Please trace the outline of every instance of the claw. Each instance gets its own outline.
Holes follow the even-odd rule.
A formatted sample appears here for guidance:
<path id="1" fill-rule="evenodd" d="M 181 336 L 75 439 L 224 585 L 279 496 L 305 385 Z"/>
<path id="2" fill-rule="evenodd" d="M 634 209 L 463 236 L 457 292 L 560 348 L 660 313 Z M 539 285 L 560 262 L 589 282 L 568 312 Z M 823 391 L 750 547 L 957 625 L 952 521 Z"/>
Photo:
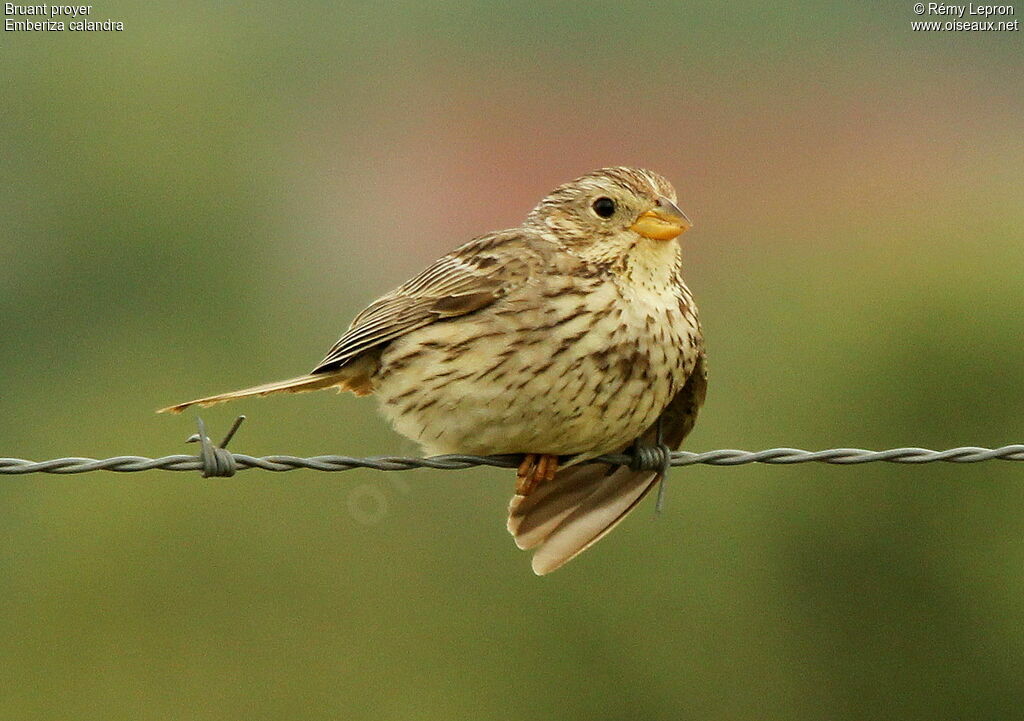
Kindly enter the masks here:
<path id="1" fill-rule="evenodd" d="M 527 496 L 541 481 L 548 482 L 553 480 L 558 470 L 559 460 L 557 455 L 535 454 L 526 454 L 517 471 L 517 480 L 515 494 L 521 496 Z"/>

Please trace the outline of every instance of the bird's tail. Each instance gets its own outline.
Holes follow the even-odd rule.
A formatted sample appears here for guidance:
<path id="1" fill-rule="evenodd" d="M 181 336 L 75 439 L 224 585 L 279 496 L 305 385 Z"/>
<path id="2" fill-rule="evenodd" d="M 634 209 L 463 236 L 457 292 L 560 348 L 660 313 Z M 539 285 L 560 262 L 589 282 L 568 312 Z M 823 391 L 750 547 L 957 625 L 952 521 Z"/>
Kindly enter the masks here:
<path id="1" fill-rule="evenodd" d="M 604 537 L 635 507 L 660 479 L 660 474 L 650 471 L 634 471 L 627 467 L 616 467 L 605 464 L 590 464 L 561 469 L 552 482 L 543 482 L 527 496 L 514 495 L 509 508 L 508 529 L 521 549 L 535 549 L 532 566 L 535 573 L 543 575 L 555 570 Z"/>
<path id="2" fill-rule="evenodd" d="M 347 367 L 334 372 L 307 375 L 260 385 L 248 388 L 192 400 L 160 409 L 158 413 L 168 412 L 179 413 L 192 406 L 203 407 L 236 399 L 263 396 L 278 393 L 298 393 L 336 387 L 340 390 L 348 390 L 358 395 L 365 395 L 373 390 L 364 374 L 355 374 Z"/>

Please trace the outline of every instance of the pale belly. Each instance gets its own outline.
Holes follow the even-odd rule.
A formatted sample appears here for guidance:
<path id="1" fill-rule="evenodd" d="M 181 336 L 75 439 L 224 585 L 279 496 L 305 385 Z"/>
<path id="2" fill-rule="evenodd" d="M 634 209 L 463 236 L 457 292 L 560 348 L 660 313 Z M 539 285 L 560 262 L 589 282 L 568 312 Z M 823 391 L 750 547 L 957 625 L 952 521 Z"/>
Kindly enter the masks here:
<path id="1" fill-rule="evenodd" d="M 382 410 L 398 432 L 420 443 L 427 453 L 498 454 L 502 453 L 597 454 L 621 449 L 649 427 L 685 382 L 696 361 L 699 332 L 693 312 L 684 314 L 674 296 L 625 297 L 609 283 L 588 294 L 542 303 L 527 299 L 504 301 L 474 315 L 435 324 L 408 334 L 385 349 L 375 383 Z"/>

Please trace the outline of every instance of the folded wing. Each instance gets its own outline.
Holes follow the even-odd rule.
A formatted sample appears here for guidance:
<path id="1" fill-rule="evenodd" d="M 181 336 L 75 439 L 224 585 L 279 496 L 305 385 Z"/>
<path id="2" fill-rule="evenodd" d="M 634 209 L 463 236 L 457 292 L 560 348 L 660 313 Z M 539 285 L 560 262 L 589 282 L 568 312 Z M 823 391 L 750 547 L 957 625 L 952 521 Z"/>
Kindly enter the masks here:
<path id="1" fill-rule="evenodd" d="M 355 318 L 347 331 L 311 373 L 315 375 L 335 371 L 367 351 L 381 346 L 403 335 L 434 322 L 467 314 L 485 307 L 507 294 L 528 277 L 533 265 L 534 254 L 530 252 L 531 240 L 521 229 L 488 234 L 471 242 L 440 259 L 417 276 L 371 304 Z"/>

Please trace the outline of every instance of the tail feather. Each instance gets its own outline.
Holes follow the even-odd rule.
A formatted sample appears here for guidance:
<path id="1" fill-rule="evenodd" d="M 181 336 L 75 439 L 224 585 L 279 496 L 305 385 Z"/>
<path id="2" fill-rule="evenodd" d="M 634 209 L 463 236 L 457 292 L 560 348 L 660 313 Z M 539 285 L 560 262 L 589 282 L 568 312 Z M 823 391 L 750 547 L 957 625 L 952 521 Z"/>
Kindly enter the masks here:
<path id="1" fill-rule="evenodd" d="M 529 550 L 538 546 L 593 492 L 605 474 L 604 466 L 585 465 L 560 469 L 553 481 L 539 484 L 528 496 L 514 495 L 509 508 L 508 529 L 520 549 Z"/>
<path id="2" fill-rule="evenodd" d="M 241 398 L 264 396 L 277 393 L 294 393 L 318 390 L 335 386 L 342 390 L 351 390 L 359 395 L 369 392 L 368 388 L 353 378 L 351 373 L 343 371 L 333 373 L 309 375 L 268 383 L 248 388 L 192 400 L 160 409 L 158 413 L 168 412 L 179 413 L 192 406 L 203 407 Z"/>
<path id="3" fill-rule="evenodd" d="M 520 549 L 536 548 L 532 561 L 533 571 L 542 576 L 557 569 L 604 537 L 629 513 L 656 484 L 660 477 L 656 472 L 634 471 L 626 467 L 614 468 L 605 464 L 592 464 L 563 469 L 552 482 L 542 484 L 528 496 L 513 496 L 509 511 L 508 527 Z"/>

